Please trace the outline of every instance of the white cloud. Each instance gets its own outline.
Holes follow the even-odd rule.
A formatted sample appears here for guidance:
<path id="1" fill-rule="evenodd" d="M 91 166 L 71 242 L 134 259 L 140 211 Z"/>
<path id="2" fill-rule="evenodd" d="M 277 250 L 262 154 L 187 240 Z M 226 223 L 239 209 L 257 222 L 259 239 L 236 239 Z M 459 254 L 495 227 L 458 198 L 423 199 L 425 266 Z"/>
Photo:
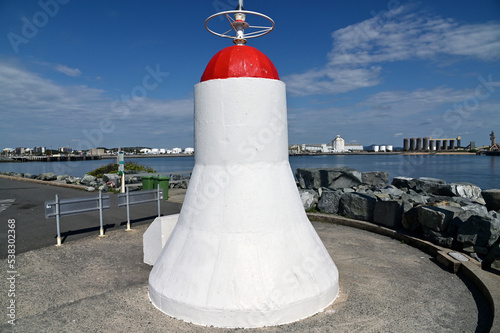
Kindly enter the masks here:
<path id="1" fill-rule="evenodd" d="M 69 86 L 62 86 L 29 71 L 0 61 L 0 142 L 11 145 L 49 145 L 48 141 L 65 142 L 81 142 L 90 139 L 84 133 L 95 133 L 100 130 L 103 134 L 102 139 L 97 134 L 93 137 L 102 141 L 99 145 L 107 146 L 131 145 L 154 141 L 159 143 L 185 146 L 192 145 L 193 129 L 193 99 L 159 100 L 146 97 L 125 112 L 117 112 L 112 99 L 105 97 L 105 91 L 81 85 Z M 99 127 L 102 121 L 107 121 L 106 127 L 114 130 L 102 131 Z M 152 130 L 163 134 L 155 137 Z"/>
<path id="2" fill-rule="evenodd" d="M 472 133 L 469 138 L 481 132 L 481 126 L 485 126 L 489 130 L 500 127 L 500 118 L 494 116 L 498 113 L 500 103 L 493 96 L 483 101 L 479 101 L 479 105 L 453 111 L 455 106 L 459 105 L 475 96 L 475 89 L 455 89 L 447 87 L 439 87 L 432 89 L 419 89 L 411 91 L 387 91 L 374 94 L 355 104 L 342 107 L 334 107 L 289 109 L 290 141 L 294 143 L 324 143 L 334 138 L 337 133 L 350 141 L 355 139 L 365 145 L 376 143 L 383 143 L 401 145 L 403 137 L 417 137 L 441 135 L 445 137 L 453 137 L 467 132 Z M 489 119 L 487 125 L 480 121 L 485 119 Z"/>
<path id="3" fill-rule="evenodd" d="M 55 70 L 69 76 L 74 77 L 79 76 L 81 75 L 81 71 L 77 68 L 71 68 L 65 65 L 64 65 L 59 64 L 55 66 Z"/>
<path id="4" fill-rule="evenodd" d="M 474 90 L 470 89 L 457 90 L 445 87 L 440 87 L 433 89 L 420 89 L 412 91 L 387 91 L 378 93 L 371 96 L 358 104 L 363 107 L 368 107 L 376 112 L 381 109 L 388 110 L 392 113 L 404 114 L 408 115 L 415 114 L 419 114 L 441 108 L 444 105 L 450 105 L 454 103 L 459 103 L 468 98 L 474 94 Z"/>
<path id="5" fill-rule="evenodd" d="M 303 74 L 297 74 L 291 75 L 284 79 L 287 84 L 287 90 L 291 93 L 298 96 L 327 93 L 343 93 L 360 88 L 374 86 L 379 83 L 378 77 L 381 70 L 381 66 L 372 66 L 368 68 L 359 68 L 355 69 L 341 68 L 337 68 L 330 66 L 321 70 L 313 70 Z"/>
<path id="6" fill-rule="evenodd" d="M 338 94 L 361 88 L 374 86 L 381 83 L 382 63 L 420 59 L 430 59 L 440 61 L 439 57 L 446 57 L 440 60 L 444 63 L 452 57 L 462 56 L 483 61 L 496 61 L 500 59 L 500 22 L 491 22 L 479 24 L 463 24 L 451 19 L 432 16 L 422 12 L 410 12 L 414 8 L 410 6 L 400 6 L 388 15 L 374 17 L 332 32 L 333 47 L 328 56 L 328 61 L 323 68 L 310 70 L 303 73 L 290 75 L 283 78 L 287 85 L 290 93 L 297 96 L 302 96 L 316 94 Z"/>

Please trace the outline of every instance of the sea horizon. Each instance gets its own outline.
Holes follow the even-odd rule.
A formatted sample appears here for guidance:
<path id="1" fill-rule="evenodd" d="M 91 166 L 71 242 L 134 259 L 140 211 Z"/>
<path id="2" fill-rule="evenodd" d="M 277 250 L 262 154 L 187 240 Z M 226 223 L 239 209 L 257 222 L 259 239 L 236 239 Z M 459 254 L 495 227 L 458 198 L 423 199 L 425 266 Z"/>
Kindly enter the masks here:
<path id="1" fill-rule="evenodd" d="M 413 154 L 340 154 L 294 155 L 289 156 L 290 165 L 294 175 L 297 168 L 306 168 L 349 167 L 361 172 L 374 171 L 384 171 L 388 173 L 390 178 L 389 184 L 394 177 L 405 177 L 416 178 L 425 177 L 443 179 L 448 183 L 457 182 L 463 182 L 475 184 L 482 189 L 500 188 L 500 159 L 496 156 L 489 156 L 469 154 Z M 82 177 L 87 173 L 99 167 L 112 163 L 112 159 L 54 162 L 6 162 L 0 163 L 0 171 L 36 174 L 52 172 L 58 175 L 68 175 L 76 177 Z M 194 166 L 194 156 L 147 156 L 148 158 L 133 156 L 125 159 L 153 168 L 159 173 L 167 173 L 184 172 L 192 170 Z"/>

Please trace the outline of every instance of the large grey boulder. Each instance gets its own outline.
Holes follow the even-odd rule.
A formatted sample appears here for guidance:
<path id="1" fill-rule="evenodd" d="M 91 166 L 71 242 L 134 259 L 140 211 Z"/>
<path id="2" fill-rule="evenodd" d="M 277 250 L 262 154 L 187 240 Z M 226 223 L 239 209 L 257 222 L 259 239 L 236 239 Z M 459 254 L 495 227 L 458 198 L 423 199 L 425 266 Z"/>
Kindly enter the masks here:
<path id="1" fill-rule="evenodd" d="M 401 196 L 401 200 L 402 200 L 411 204 L 414 206 L 421 205 L 425 205 L 428 201 L 429 198 L 430 197 L 415 193 L 412 191 L 408 192 L 410 193 L 403 193 Z"/>
<path id="2" fill-rule="evenodd" d="M 57 180 L 57 177 L 55 173 L 43 173 L 38 176 L 39 181 L 40 180 L 49 181 Z"/>
<path id="3" fill-rule="evenodd" d="M 500 189 L 490 189 L 482 191 L 482 196 L 484 199 L 488 210 L 493 210 L 499 212 L 500 212 Z"/>
<path id="4" fill-rule="evenodd" d="M 404 228 L 413 232 L 419 230 L 422 226 L 418 218 L 418 207 L 410 209 L 402 215 L 402 224 Z"/>
<path id="5" fill-rule="evenodd" d="M 307 210 L 313 209 L 315 208 L 317 203 L 318 203 L 318 198 L 319 196 L 317 192 L 313 190 L 309 190 L 299 189 L 299 193 L 304 209 Z"/>
<path id="6" fill-rule="evenodd" d="M 377 201 L 375 205 L 373 218 L 373 222 L 391 228 L 397 228 L 401 227 L 402 218 L 404 211 L 404 205 L 402 201 L 396 200 L 392 200 L 390 201 Z"/>
<path id="7" fill-rule="evenodd" d="M 11 172 L 10 171 L 9 176 L 22 178 L 24 177 L 24 173 L 15 172 Z"/>
<path id="8" fill-rule="evenodd" d="M 78 184 L 80 183 L 80 179 L 79 177 L 69 176 L 70 177 L 66 178 L 66 183 L 69 184 Z"/>
<path id="9" fill-rule="evenodd" d="M 381 171 L 371 171 L 369 172 L 362 172 L 361 177 L 363 185 L 364 184 L 369 185 L 375 187 L 382 187 L 386 185 L 389 181 L 389 175 L 387 172 Z"/>
<path id="10" fill-rule="evenodd" d="M 461 207 L 464 211 L 469 212 L 472 214 L 470 215 L 486 216 L 488 215 L 488 211 L 486 207 L 482 205 L 476 204 L 470 204 Z"/>
<path id="11" fill-rule="evenodd" d="M 373 217 L 375 206 L 377 201 L 375 196 L 373 195 L 366 194 L 354 192 L 344 193 L 341 197 L 339 208 L 339 213 L 351 218 L 371 222 L 373 221 Z"/>
<path id="12" fill-rule="evenodd" d="M 500 235 L 500 216 L 498 213 L 494 213 L 487 216 L 481 216 L 473 215 L 466 220 L 460 227 L 457 233 L 457 241 L 467 246 L 472 245 L 480 247 L 491 247 L 498 239 Z"/>
<path id="13" fill-rule="evenodd" d="M 455 197 L 450 197 L 449 200 L 450 201 L 457 203 L 462 207 L 470 206 L 470 205 L 475 206 L 482 206 L 487 212 L 487 208 L 486 210 L 484 199 L 480 198 L 476 199 L 472 199 L 454 196 Z"/>
<path id="14" fill-rule="evenodd" d="M 97 178 L 93 176 L 88 174 L 85 174 L 83 178 L 80 181 L 81 184 L 85 185 L 92 186 L 97 184 L 96 179 Z"/>
<path id="15" fill-rule="evenodd" d="M 125 183 L 128 184 L 133 184 L 140 183 L 142 180 L 142 176 L 132 175 L 125 175 Z"/>
<path id="16" fill-rule="evenodd" d="M 121 185 L 121 176 L 117 174 L 104 174 L 102 179 L 104 183 L 108 184 L 110 181 L 113 185 L 112 186 L 116 187 L 120 187 Z"/>
<path id="17" fill-rule="evenodd" d="M 453 244 L 454 238 L 444 232 L 441 232 L 435 231 L 424 226 L 423 229 L 423 234 L 425 239 L 433 243 L 443 247 L 451 248 Z"/>
<path id="18" fill-rule="evenodd" d="M 407 194 L 405 192 L 392 185 L 389 185 L 384 188 L 379 190 L 378 192 L 389 195 L 391 199 L 399 199 L 405 194 Z"/>
<path id="19" fill-rule="evenodd" d="M 66 175 L 61 175 L 57 176 L 57 181 L 66 182 L 66 180 L 71 176 L 64 174 Z"/>
<path id="20" fill-rule="evenodd" d="M 29 173 L 25 173 L 24 176 L 24 178 L 31 179 L 37 179 L 38 177 L 38 175 L 34 175 Z"/>
<path id="21" fill-rule="evenodd" d="M 500 242 L 497 241 L 489 250 L 489 251 L 483 263 L 485 267 L 489 267 L 497 270 L 500 271 Z"/>
<path id="22" fill-rule="evenodd" d="M 107 184 L 103 184 L 99 186 L 98 189 L 99 191 L 108 192 L 109 190 L 109 186 Z"/>
<path id="23" fill-rule="evenodd" d="M 301 188 L 306 189 L 312 189 L 316 190 L 322 187 L 337 189 L 359 186 L 362 181 L 360 172 L 354 169 L 346 167 L 338 167 L 336 168 L 297 168 L 296 175 L 297 179 Z"/>
<path id="24" fill-rule="evenodd" d="M 482 247 L 490 247 L 497 241 L 500 234 L 500 216 L 496 213 L 485 216 L 481 216 L 473 215 L 466 220 L 459 228 L 457 234 L 457 241 L 464 244 L 464 246 L 471 245 Z"/>
<path id="25" fill-rule="evenodd" d="M 396 187 L 400 189 L 410 189 L 414 188 L 416 184 L 416 180 L 414 178 L 404 177 L 394 177 L 392 182 L 391 184 Z"/>
<path id="26" fill-rule="evenodd" d="M 447 230 L 448 224 L 452 219 L 461 214 L 463 214 L 463 209 L 456 207 L 451 207 L 443 208 L 445 207 L 425 206 L 419 206 L 418 209 L 418 219 L 421 224 L 426 227 L 432 230 L 439 232 L 443 232 Z"/>
<path id="27" fill-rule="evenodd" d="M 342 191 L 335 190 L 323 189 L 317 205 L 318 210 L 321 212 L 336 214 L 339 212 L 339 205 L 342 194 Z"/>
<path id="28" fill-rule="evenodd" d="M 481 188 L 473 184 L 469 183 L 452 183 L 448 184 L 443 184 L 440 189 L 439 194 L 449 196 L 453 196 L 471 199 L 482 199 L 481 194 Z"/>
<path id="29" fill-rule="evenodd" d="M 413 189 L 418 193 L 439 194 L 440 191 L 442 187 L 446 183 L 444 180 L 440 179 L 425 177 L 419 177 L 421 178 L 416 179 L 416 183 L 414 188 Z"/>

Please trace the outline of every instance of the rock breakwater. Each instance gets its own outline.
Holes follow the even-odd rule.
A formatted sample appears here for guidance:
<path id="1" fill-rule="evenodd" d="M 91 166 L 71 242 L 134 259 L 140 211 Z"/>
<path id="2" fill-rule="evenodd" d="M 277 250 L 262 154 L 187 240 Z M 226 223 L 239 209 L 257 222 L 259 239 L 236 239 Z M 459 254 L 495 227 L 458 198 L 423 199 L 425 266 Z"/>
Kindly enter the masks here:
<path id="1" fill-rule="evenodd" d="M 336 214 L 351 218 L 374 223 L 389 228 L 413 233 L 435 244 L 467 253 L 483 262 L 483 266 L 491 266 L 500 271 L 500 189 L 484 190 L 473 184 L 467 183 L 447 183 L 442 179 L 424 178 L 395 177 L 389 185 L 389 175 L 384 171 L 362 172 L 346 167 L 338 168 L 297 168 L 296 176 L 300 194 L 305 209 L 325 213 Z"/>

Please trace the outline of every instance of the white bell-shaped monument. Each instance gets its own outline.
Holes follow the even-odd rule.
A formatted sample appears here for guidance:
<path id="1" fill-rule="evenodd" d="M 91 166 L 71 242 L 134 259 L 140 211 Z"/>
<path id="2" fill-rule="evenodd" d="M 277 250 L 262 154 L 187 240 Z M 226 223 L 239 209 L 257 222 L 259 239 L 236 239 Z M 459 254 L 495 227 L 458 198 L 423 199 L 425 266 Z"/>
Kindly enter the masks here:
<path id="1" fill-rule="evenodd" d="M 331 304 L 339 292 L 338 270 L 305 214 L 288 159 L 287 115 L 285 84 L 280 80 L 273 64 L 262 52 L 239 41 L 236 45 L 224 49 L 215 55 L 209 63 L 199 83 L 195 85 L 195 165 L 178 222 L 154 266 L 149 279 L 149 294 L 151 302 L 159 309 L 170 316 L 197 324 L 221 327 L 264 327 L 293 322 L 315 314 Z"/>

